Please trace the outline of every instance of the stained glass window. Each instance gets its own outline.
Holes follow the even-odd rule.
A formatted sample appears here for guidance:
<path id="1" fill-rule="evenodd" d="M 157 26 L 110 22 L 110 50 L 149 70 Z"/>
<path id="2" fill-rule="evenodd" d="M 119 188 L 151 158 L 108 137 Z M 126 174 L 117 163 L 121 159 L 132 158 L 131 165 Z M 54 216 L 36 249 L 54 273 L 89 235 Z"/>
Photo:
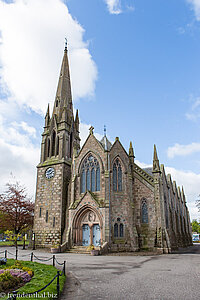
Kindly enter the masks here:
<path id="1" fill-rule="evenodd" d="M 90 154 L 84 161 L 82 165 L 81 174 L 81 193 L 83 193 L 87 190 L 94 192 L 96 191 L 100 191 L 100 169 L 98 160 Z"/>
<path id="2" fill-rule="evenodd" d="M 141 213 L 142 215 L 142 223 L 148 223 L 148 209 L 146 201 L 147 200 L 143 200 L 142 203 Z"/>
<path id="3" fill-rule="evenodd" d="M 114 225 L 114 237 L 118 237 L 118 224 L 116 222 Z"/>
<path id="4" fill-rule="evenodd" d="M 114 164 L 113 165 L 113 191 L 122 191 L 122 170 L 121 165 L 118 158 L 117 158 Z"/>

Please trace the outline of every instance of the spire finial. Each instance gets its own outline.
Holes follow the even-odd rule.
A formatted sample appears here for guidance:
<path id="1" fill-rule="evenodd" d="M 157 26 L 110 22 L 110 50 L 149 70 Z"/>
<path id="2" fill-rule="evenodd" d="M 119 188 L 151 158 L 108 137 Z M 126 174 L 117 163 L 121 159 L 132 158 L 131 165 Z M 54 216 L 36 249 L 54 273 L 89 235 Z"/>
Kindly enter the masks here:
<path id="1" fill-rule="evenodd" d="M 67 50 L 68 41 L 66 37 L 65 40 L 65 50 Z"/>
<path id="2" fill-rule="evenodd" d="M 106 136 L 106 125 L 104 125 L 104 136 Z"/>

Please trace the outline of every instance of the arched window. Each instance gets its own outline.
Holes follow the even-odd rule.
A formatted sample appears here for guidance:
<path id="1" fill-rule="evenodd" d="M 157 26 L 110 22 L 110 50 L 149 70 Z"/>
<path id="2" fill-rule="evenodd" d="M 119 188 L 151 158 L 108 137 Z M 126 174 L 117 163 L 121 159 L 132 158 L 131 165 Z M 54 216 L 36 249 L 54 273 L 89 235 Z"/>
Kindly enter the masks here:
<path id="1" fill-rule="evenodd" d="M 118 223 L 120 222 L 120 218 L 117 218 L 117 223 L 114 224 L 114 237 L 117 238 L 123 238 L 124 236 L 124 225 L 122 223 Z"/>
<path id="2" fill-rule="evenodd" d="M 114 237 L 118 237 L 118 224 L 116 222 L 114 225 Z"/>
<path id="3" fill-rule="evenodd" d="M 52 138 L 52 156 L 55 156 L 55 145 L 56 139 L 56 135 L 55 131 L 53 131 Z"/>
<path id="4" fill-rule="evenodd" d="M 59 155 L 59 135 L 57 138 L 57 142 L 56 155 Z"/>
<path id="5" fill-rule="evenodd" d="M 148 209 L 146 200 L 142 200 L 141 215 L 142 223 L 148 223 Z"/>
<path id="6" fill-rule="evenodd" d="M 90 154 L 84 161 L 82 165 L 81 172 L 81 193 L 83 193 L 87 190 L 94 192 L 96 191 L 100 191 L 100 170 L 99 163 L 95 157 L 92 157 L 94 156 Z"/>
<path id="7" fill-rule="evenodd" d="M 124 235 L 124 227 L 122 223 L 120 225 L 120 237 L 123 237 Z"/>
<path id="8" fill-rule="evenodd" d="M 50 139 L 48 137 L 47 146 L 47 157 L 50 157 Z"/>
<path id="9" fill-rule="evenodd" d="M 86 179 L 85 175 L 86 176 L 84 167 L 82 170 L 81 177 L 81 193 L 84 193 L 85 191 Z"/>
<path id="10" fill-rule="evenodd" d="M 122 170 L 120 162 L 118 158 L 117 158 L 113 165 L 113 191 L 122 191 Z"/>

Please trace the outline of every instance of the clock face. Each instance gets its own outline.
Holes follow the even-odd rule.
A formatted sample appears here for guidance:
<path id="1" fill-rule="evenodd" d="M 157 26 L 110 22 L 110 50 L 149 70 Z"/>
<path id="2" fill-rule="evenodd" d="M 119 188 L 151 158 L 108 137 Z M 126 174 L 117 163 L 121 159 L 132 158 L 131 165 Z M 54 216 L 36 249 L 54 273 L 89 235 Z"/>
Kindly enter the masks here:
<path id="1" fill-rule="evenodd" d="M 45 173 L 46 178 L 49 179 L 53 178 L 55 174 L 55 169 L 52 167 L 51 167 L 47 169 Z"/>

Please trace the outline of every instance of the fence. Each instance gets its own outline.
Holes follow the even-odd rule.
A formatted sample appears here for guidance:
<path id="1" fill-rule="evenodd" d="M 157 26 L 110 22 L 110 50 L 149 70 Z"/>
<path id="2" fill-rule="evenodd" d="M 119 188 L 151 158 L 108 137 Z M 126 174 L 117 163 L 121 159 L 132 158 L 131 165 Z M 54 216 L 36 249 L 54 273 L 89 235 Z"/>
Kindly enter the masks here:
<path id="1" fill-rule="evenodd" d="M 46 262 L 52 260 L 52 264 L 55 268 L 56 264 L 56 263 L 61 266 L 63 266 L 61 274 L 60 271 L 57 271 L 57 273 L 47 285 L 40 289 L 36 291 L 29 293 L 21 295 L 17 292 L 19 291 L 14 291 L 10 294 L 12 294 L 12 296 L 6 300 L 17 299 L 17 297 L 29 297 L 32 295 L 37 294 L 45 289 L 56 280 L 57 281 L 56 285 L 57 289 L 57 299 L 59 298 L 60 294 L 60 279 L 59 281 L 60 276 L 64 275 L 65 277 L 66 273 L 66 261 L 62 262 L 64 263 L 59 263 L 57 260 L 55 255 L 54 255 L 50 258 L 39 257 L 37 256 L 32 252 L 31 253 L 24 255 L 20 255 L 21 258 L 30 256 L 30 261 L 32 262 L 36 260 Z M 10 252 L 7 250 L 0 252 L 0 254 L 4 254 L 4 258 L 7 259 L 8 257 L 8 255 L 14 256 L 17 261 L 18 259 L 18 249 L 16 249 L 16 253 L 14 254 Z"/>

